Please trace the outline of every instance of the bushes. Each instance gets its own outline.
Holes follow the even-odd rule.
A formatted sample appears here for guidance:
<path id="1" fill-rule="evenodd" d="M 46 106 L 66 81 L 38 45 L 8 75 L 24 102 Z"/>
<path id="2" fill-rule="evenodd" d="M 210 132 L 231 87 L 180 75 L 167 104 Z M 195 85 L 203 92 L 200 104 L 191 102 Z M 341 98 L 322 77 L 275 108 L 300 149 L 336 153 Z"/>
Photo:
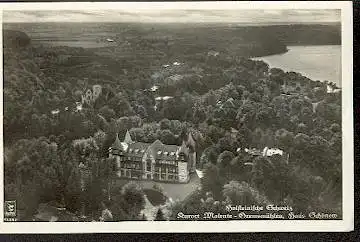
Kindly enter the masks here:
<path id="1" fill-rule="evenodd" d="M 167 198 L 163 194 L 161 191 L 152 189 L 144 189 L 144 192 L 149 200 L 153 206 L 156 206 L 164 204 Z"/>

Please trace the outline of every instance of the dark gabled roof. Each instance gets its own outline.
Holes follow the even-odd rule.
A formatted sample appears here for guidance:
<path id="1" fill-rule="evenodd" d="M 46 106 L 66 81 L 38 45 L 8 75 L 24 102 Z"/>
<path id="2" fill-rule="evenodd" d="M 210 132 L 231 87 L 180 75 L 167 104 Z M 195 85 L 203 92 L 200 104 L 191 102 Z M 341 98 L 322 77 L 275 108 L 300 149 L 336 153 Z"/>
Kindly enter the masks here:
<path id="1" fill-rule="evenodd" d="M 159 140 L 154 141 L 149 147 L 150 150 L 155 159 L 174 160 L 176 160 L 176 153 L 179 148 L 179 146 L 175 145 L 168 145 L 164 144 Z"/>
<path id="2" fill-rule="evenodd" d="M 187 156 L 189 152 L 189 147 L 195 148 L 195 142 L 193 137 L 190 132 L 186 141 L 184 141 L 181 147 L 177 145 L 170 145 L 164 144 L 159 140 L 154 141 L 152 144 L 148 143 L 140 142 L 133 142 L 129 132 L 127 132 L 125 137 L 124 142 L 120 142 L 119 138 L 117 133 L 115 141 L 112 146 L 112 152 L 115 154 L 121 154 L 118 152 L 126 152 L 126 156 L 138 157 L 142 157 L 146 152 L 150 152 L 155 159 L 156 160 L 160 159 L 163 160 L 176 160 L 178 154 L 182 152 Z"/>
<path id="3" fill-rule="evenodd" d="M 129 144 L 126 154 L 130 156 L 141 157 L 142 157 L 148 148 L 151 144 L 150 143 L 136 142 L 134 143 Z"/>
<path id="4" fill-rule="evenodd" d="M 148 143 L 140 142 L 137 142 L 129 144 L 128 148 L 131 149 L 129 148 L 136 149 L 145 149 L 145 150 L 152 144 Z"/>

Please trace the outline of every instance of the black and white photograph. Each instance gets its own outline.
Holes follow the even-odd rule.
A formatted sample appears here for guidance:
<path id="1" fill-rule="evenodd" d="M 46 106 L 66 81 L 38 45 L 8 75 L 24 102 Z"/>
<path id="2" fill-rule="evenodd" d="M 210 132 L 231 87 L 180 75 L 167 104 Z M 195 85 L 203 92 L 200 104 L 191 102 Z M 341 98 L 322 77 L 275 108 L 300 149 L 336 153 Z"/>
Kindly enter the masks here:
<path id="1" fill-rule="evenodd" d="M 233 228 L 251 225 L 261 231 L 269 223 L 283 222 L 304 225 L 308 230 L 312 222 L 348 226 L 341 228 L 351 230 L 353 221 L 353 199 L 352 81 L 352 17 L 344 17 L 344 11 L 351 11 L 351 3 L 323 4 L 308 3 L 295 5 L 284 2 L 270 4 L 233 2 L 223 8 L 215 2 L 189 3 L 132 3 L 128 4 L 82 3 L 59 8 L 44 4 L 9 4 L 2 8 L 2 131 L 3 212 L 1 225 L 24 230 L 23 222 L 31 222 L 37 231 L 62 221 L 65 228 L 75 231 L 78 225 L 92 226 L 93 231 L 110 226 L 119 230 L 139 224 L 156 228 L 158 223 L 178 231 L 181 227 L 196 231 L 196 226 L 211 221 L 214 232 L 229 223 Z M 278 232 L 286 228 L 276 225 Z"/>

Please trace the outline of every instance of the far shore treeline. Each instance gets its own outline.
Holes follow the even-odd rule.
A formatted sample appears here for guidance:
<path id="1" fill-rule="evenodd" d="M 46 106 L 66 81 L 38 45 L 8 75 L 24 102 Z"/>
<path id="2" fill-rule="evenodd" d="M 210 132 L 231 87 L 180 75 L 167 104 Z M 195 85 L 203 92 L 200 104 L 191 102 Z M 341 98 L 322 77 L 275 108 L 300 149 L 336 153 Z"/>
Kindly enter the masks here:
<path id="1" fill-rule="evenodd" d="M 193 132 L 198 156 L 198 168 L 204 171 L 200 190 L 196 190 L 184 200 L 170 203 L 157 212 L 157 220 L 175 219 L 178 212 L 188 214 L 208 211 L 222 212 L 228 204 L 270 204 L 290 206 L 297 212 L 321 211 L 341 214 L 342 199 L 341 112 L 341 92 L 328 93 L 328 85 L 335 88 L 334 84 L 312 80 L 297 73 L 269 67 L 265 62 L 249 60 L 249 56 L 258 56 L 286 51 L 286 46 L 293 44 L 340 44 L 339 25 L 307 25 L 229 28 L 224 27 L 170 28 L 165 26 L 109 24 L 101 37 L 97 33 L 100 24 L 94 24 L 92 33 L 91 24 L 77 25 L 65 24 L 61 27 L 49 24 L 43 34 L 32 24 L 11 24 L 13 31 L 4 31 L 4 174 L 5 200 L 16 200 L 21 221 L 31 221 L 40 204 L 55 201 L 65 204 L 69 211 L 77 215 L 85 203 L 85 214 L 98 218 L 101 202 L 105 200 L 116 221 L 146 219 L 138 213 L 144 208 L 143 191 L 133 183 L 111 189 L 111 201 L 107 200 L 112 164 L 107 152 L 117 133 L 122 139 L 128 129 L 134 141 L 153 142 L 158 139 L 164 143 L 180 145 L 185 133 Z M 60 38 L 68 38 L 72 32 L 86 46 L 86 35 L 94 42 L 102 41 L 113 27 L 112 37 L 116 44 L 97 48 L 81 48 L 52 45 L 31 38 L 45 35 L 51 28 L 64 30 Z M 84 159 L 92 160 L 94 181 L 87 185 L 85 195 L 81 193 L 79 163 Z M 289 155 L 266 157 L 239 152 L 239 148 L 262 148 L 277 147 Z M 83 94 L 95 85 L 101 85 L 101 94 L 90 103 L 79 105 Z M 154 99 L 159 96 L 171 96 L 167 101 L 159 102 Z"/>
<path id="2" fill-rule="evenodd" d="M 125 40 L 139 38 L 139 47 L 151 46 L 161 52 L 166 48 L 167 56 L 171 53 L 178 55 L 181 54 L 189 54 L 193 55 L 211 49 L 224 52 L 229 55 L 248 57 L 258 57 L 286 52 L 286 46 L 291 45 L 341 45 L 341 23 L 308 24 L 292 24 L 261 26 L 251 26 L 221 23 L 223 24 L 201 23 L 189 24 L 165 23 L 161 24 L 155 23 L 57 23 L 4 23 L 4 29 L 15 30 L 26 32 L 30 37 L 36 41 L 53 41 L 52 44 L 61 45 L 61 41 L 68 41 L 71 47 L 71 41 L 82 42 L 84 48 L 96 46 L 97 45 L 89 45 L 89 42 L 97 42 L 99 46 L 107 46 L 98 43 L 104 41 L 108 35 L 121 40 L 119 44 L 124 44 Z"/>

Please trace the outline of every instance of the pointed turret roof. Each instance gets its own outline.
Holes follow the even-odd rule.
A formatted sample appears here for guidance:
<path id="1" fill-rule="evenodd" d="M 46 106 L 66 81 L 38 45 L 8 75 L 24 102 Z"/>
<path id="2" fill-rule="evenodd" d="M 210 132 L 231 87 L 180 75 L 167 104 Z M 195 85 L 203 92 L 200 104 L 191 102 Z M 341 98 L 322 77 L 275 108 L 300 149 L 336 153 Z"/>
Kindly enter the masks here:
<path id="1" fill-rule="evenodd" d="M 119 139 L 118 134 L 117 132 L 116 135 L 115 141 L 112 146 L 113 149 L 122 150 L 123 148 L 123 147 Z"/>
<path id="2" fill-rule="evenodd" d="M 127 130 L 125 137 L 123 142 L 127 143 L 130 144 L 128 143 L 133 143 L 131 136 L 129 131 Z"/>
<path id="3" fill-rule="evenodd" d="M 188 136 L 187 145 L 193 149 L 195 149 L 195 142 L 191 132 L 189 132 Z"/>
<path id="4" fill-rule="evenodd" d="M 180 147 L 178 151 L 178 154 L 184 153 L 182 154 L 188 154 L 188 150 L 186 145 L 185 142 L 186 141 L 183 141 L 181 146 Z"/>

